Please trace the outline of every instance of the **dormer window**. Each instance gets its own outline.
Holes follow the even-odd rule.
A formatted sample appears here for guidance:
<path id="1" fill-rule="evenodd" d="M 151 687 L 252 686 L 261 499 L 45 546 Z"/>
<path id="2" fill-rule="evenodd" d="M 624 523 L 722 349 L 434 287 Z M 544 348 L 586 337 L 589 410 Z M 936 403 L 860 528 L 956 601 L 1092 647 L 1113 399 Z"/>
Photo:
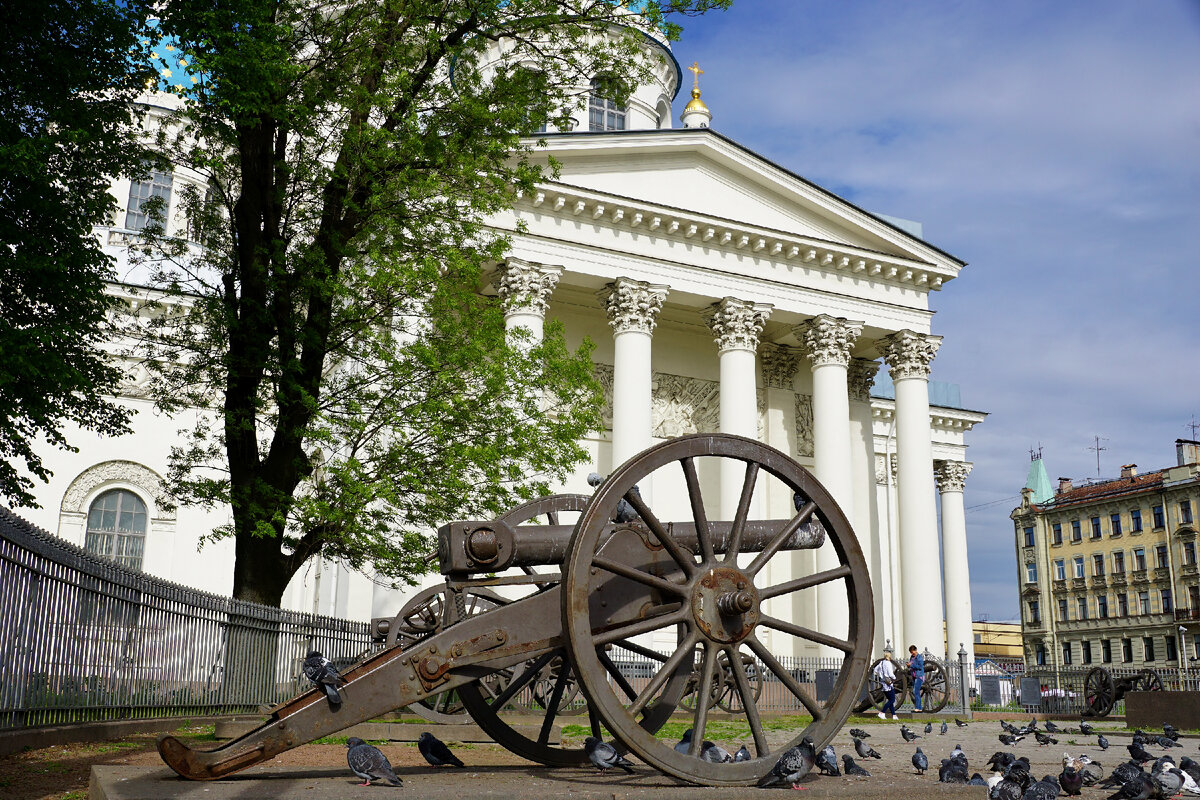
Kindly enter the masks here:
<path id="1" fill-rule="evenodd" d="M 605 97 L 603 83 L 600 79 L 594 79 L 591 84 L 591 91 L 589 97 L 589 131 L 602 131 L 625 130 L 627 125 L 626 120 L 626 109 L 620 106 L 614 101 Z"/>

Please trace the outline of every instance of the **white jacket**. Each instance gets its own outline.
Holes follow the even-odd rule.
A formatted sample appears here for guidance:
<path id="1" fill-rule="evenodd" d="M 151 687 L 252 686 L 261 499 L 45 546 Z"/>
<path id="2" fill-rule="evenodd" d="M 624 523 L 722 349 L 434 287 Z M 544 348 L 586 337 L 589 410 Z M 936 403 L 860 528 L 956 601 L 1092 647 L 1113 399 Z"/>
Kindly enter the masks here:
<path id="1" fill-rule="evenodd" d="M 875 668 L 873 672 L 874 676 L 878 683 L 884 686 L 890 686 L 894 684 L 896 677 L 896 673 L 892 661 L 885 657 Z"/>

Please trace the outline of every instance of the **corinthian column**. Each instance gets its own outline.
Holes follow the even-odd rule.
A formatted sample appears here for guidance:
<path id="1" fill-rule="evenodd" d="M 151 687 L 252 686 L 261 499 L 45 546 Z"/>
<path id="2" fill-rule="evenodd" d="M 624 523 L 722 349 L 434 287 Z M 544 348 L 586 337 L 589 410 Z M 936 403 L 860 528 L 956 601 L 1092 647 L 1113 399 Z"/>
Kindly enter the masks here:
<path id="1" fill-rule="evenodd" d="M 704 311 L 703 315 L 714 336 L 719 352 L 720 392 L 719 432 L 757 438 L 756 352 L 761 332 L 773 306 L 730 298 L 725 298 Z M 722 517 L 731 520 L 737 508 L 744 477 L 744 467 L 730 459 L 723 459 L 721 479 Z"/>
<path id="2" fill-rule="evenodd" d="M 888 617 L 890 603 L 886 600 L 891 591 L 889 550 L 879 522 L 878 495 L 876 490 L 875 453 L 872 410 L 870 403 L 870 391 L 880 366 L 878 361 L 852 357 L 848 370 L 848 388 L 850 412 L 850 426 L 852 490 L 851 520 L 868 563 L 871 577 L 875 610 L 875 642 L 877 650 L 881 650 L 888 638 L 895 640 Z"/>
<path id="3" fill-rule="evenodd" d="M 938 461 L 935 475 L 941 501 L 942 545 L 948 652 L 955 653 L 960 642 L 968 651 L 968 663 L 974 663 L 973 632 L 964 503 L 964 482 L 974 465 L 964 462 Z"/>
<path id="4" fill-rule="evenodd" d="M 535 343 L 541 340 L 544 320 L 549 298 L 562 275 L 562 267 L 538 264 L 510 258 L 497 269 L 494 279 L 505 315 L 506 330 L 510 332 L 519 327 L 527 329 L 532 334 L 531 340 Z"/>
<path id="5" fill-rule="evenodd" d="M 833 497 L 849 519 L 853 520 L 852 505 L 851 447 L 847 372 L 852 348 L 862 330 L 862 324 L 824 314 L 796 326 L 795 333 L 811 363 L 813 386 L 813 423 L 815 472 L 818 479 Z M 839 637 L 847 637 L 849 628 L 849 606 L 845 581 L 826 582 L 817 587 L 817 610 L 822 632 Z M 815 567 L 818 572 L 838 568 L 840 561 L 830 541 L 816 552 Z M 820 655 L 835 658 L 843 653 L 824 646 Z"/>
<path id="6" fill-rule="evenodd" d="M 895 388 L 898 503 L 899 521 L 902 628 L 908 641 L 902 645 L 916 644 L 919 649 L 943 652 L 943 622 L 942 583 L 939 575 L 937 526 L 934 490 L 928 387 L 931 363 L 941 343 L 941 337 L 904 330 L 887 337 L 880 342 Z"/>
<path id="7" fill-rule="evenodd" d="M 652 432 L 651 409 L 652 405 L 651 390 L 652 373 L 651 362 L 651 340 L 658 316 L 668 291 L 668 287 L 619 277 L 603 289 L 599 295 L 606 308 L 609 323 L 614 333 L 613 430 L 612 441 L 612 461 L 615 468 L 650 445 Z M 643 494 L 648 496 L 648 487 L 642 486 Z"/>

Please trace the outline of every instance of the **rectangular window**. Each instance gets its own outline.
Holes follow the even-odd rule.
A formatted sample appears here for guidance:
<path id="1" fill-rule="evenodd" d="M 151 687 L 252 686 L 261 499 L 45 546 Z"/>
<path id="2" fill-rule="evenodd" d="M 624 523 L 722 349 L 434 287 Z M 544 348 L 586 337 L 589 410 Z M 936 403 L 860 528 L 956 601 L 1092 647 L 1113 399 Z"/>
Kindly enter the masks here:
<path id="1" fill-rule="evenodd" d="M 1101 658 L 1104 663 L 1111 663 L 1112 659 L 1112 653 L 1111 640 L 1107 639 L 1103 639 L 1101 642 Z"/>
<path id="2" fill-rule="evenodd" d="M 1169 661 L 1174 661 L 1178 660 L 1178 655 L 1176 641 L 1174 636 L 1170 635 L 1165 637 L 1165 658 Z"/>
<path id="3" fill-rule="evenodd" d="M 1055 570 L 1055 580 L 1065 580 L 1066 576 L 1065 563 L 1063 559 L 1059 559 L 1054 562 Z"/>
<path id="4" fill-rule="evenodd" d="M 1121 517 L 1119 513 L 1112 514 L 1110 519 L 1111 533 L 1112 536 L 1119 536 L 1122 532 Z"/>
<path id="5" fill-rule="evenodd" d="M 1180 511 L 1181 523 L 1186 524 L 1190 524 L 1193 520 L 1190 500 L 1186 499 L 1180 501 L 1179 506 Z"/>
<path id="6" fill-rule="evenodd" d="M 1040 622 L 1040 616 L 1039 601 L 1035 600 L 1031 600 L 1028 604 L 1030 622 L 1035 623 Z"/>
<path id="7" fill-rule="evenodd" d="M 1183 543 L 1183 563 L 1186 565 L 1196 565 L 1196 550 L 1194 542 L 1189 541 Z"/>
<path id="8" fill-rule="evenodd" d="M 1172 589 L 1163 589 L 1160 593 L 1161 612 L 1165 614 L 1174 612 L 1173 604 Z"/>
<path id="9" fill-rule="evenodd" d="M 1134 559 L 1134 571 L 1144 571 L 1146 568 L 1146 561 L 1144 548 L 1137 548 L 1133 551 Z"/>
<path id="10" fill-rule="evenodd" d="M 1093 555 L 1093 572 L 1095 576 L 1101 577 L 1105 576 L 1104 558 L 1103 554 L 1098 553 Z"/>
<path id="11" fill-rule="evenodd" d="M 1062 527 L 1061 523 L 1054 523 L 1052 527 L 1053 544 L 1057 545 L 1061 545 L 1063 540 L 1062 537 Z"/>
<path id="12" fill-rule="evenodd" d="M 1200 634 L 1193 634 L 1193 657 L 1199 659 L 1200 659 Z"/>
<path id="13" fill-rule="evenodd" d="M 1024 546 L 1029 547 L 1034 546 L 1034 526 L 1026 526 L 1024 529 Z"/>
<path id="14" fill-rule="evenodd" d="M 1087 664 L 1092 663 L 1092 643 L 1086 640 L 1081 642 L 1082 654 L 1082 663 Z"/>
<path id="15" fill-rule="evenodd" d="M 1150 595 L 1148 591 L 1143 591 L 1138 593 L 1138 610 L 1140 614 L 1147 615 L 1151 613 Z"/>
<path id="16" fill-rule="evenodd" d="M 132 182 L 130 189 L 125 224 L 126 229 L 137 231 L 143 230 L 150 222 L 149 211 L 145 207 L 152 198 L 161 198 L 163 205 L 162 211 L 164 218 L 169 209 L 173 178 L 171 174 L 152 170 L 148 175 L 141 179 Z"/>
<path id="17" fill-rule="evenodd" d="M 1151 662 L 1155 661 L 1154 643 L 1153 637 L 1143 637 L 1144 662 Z"/>
<path id="18" fill-rule="evenodd" d="M 1098 539 L 1102 537 L 1100 517 L 1095 516 L 1090 519 L 1091 525 L 1091 539 Z"/>
<path id="19" fill-rule="evenodd" d="M 1041 666 L 1046 665 L 1046 652 L 1044 644 L 1038 643 L 1035 648 L 1035 663 Z"/>
<path id="20" fill-rule="evenodd" d="M 1088 602 L 1086 597 L 1077 597 L 1077 619 L 1082 620 L 1088 620 Z"/>
<path id="21" fill-rule="evenodd" d="M 1158 545 L 1155 550 L 1156 556 L 1156 566 L 1164 569 L 1168 567 L 1168 549 L 1166 545 Z"/>
<path id="22" fill-rule="evenodd" d="M 1108 619 L 1108 599 L 1106 595 L 1097 595 L 1097 616 L 1101 619 Z"/>
<path id="23" fill-rule="evenodd" d="M 589 102 L 589 130 L 594 131 L 626 130 L 626 109 L 605 96 L 603 82 L 597 79 L 592 81 Z"/>
<path id="24" fill-rule="evenodd" d="M 1124 638 L 1122 641 L 1122 658 L 1124 663 L 1129 663 L 1133 661 L 1133 652 L 1132 639 Z"/>
<path id="25" fill-rule="evenodd" d="M 1131 532 L 1138 532 L 1142 531 L 1142 521 L 1140 509 L 1133 509 L 1130 511 L 1131 527 Z"/>
<path id="26" fill-rule="evenodd" d="M 1123 551 L 1117 551 L 1112 554 L 1113 568 L 1113 575 L 1123 575 L 1125 571 L 1124 558 Z"/>
<path id="27" fill-rule="evenodd" d="M 1033 561 L 1026 563 L 1026 583 L 1037 583 L 1037 578 L 1036 565 Z"/>
<path id="28" fill-rule="evenodd" d="M 1060 598 L 1058 602 L 1059 612 L 1059 620 L 1063 622 L 1069 621 L 1068 606 L 1067 598 Z"/>
<path id="29" fill-rule="evenodd" d="M 1072 530 L 1072 542 L 1080 542 L 1082 538 L 1081 531 L 1081 524 L 1080 520 L 1074 520 L 1071 522 Z"/>
<path id="30" fill-rule="evenodd" d="M 1128 608 L 1128 598 L 1126 594 L 1122 592 L 1117 594 L 1117 617 L 1126 617 L 1129 615 Z"/>
<path id="31" fill-rule="evenodd" d="M 1062 664 L 1067 665 L 1072 664 L 1072 648 L 1070 642 L 1063 642 L 1062 647 Z"/>
<path id="32" fill-rule="evenodd" d="M 1153 523 L 1155 529 L 1163 528 L 1165 526 L 1164 509 L 1162 505 L 1157 505 L 1152 507 Z"/>
<path id="33" fill-rule="evenodd" d="M 1194 586 L 1188 586 L 1189 606 L 1194 615 L 1200 608 L 1200 587 Z"/>
<path id="34" fill-rule="evenodd" d="M 1073 560 L 1073 577 L 1077 578 L 1081 578 L 1085 577 L 1084 568 L 1084 560 L 1083 556 L 1076 556 Z"/>

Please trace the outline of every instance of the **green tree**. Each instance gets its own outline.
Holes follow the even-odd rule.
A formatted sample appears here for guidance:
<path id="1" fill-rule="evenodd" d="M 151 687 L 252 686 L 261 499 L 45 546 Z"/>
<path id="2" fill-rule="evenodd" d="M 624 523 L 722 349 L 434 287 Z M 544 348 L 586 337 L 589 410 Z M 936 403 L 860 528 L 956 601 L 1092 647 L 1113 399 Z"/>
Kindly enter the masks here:
<path id="1" fill-rule="evenodd" d="M 113 265 L 92 234 L 92 226 L 110 223 L 117 204 L 108 191 L 110 176 L 130 176 L 142 171 L 149 152 L 138 141 L 131 102 L 153 77 L 143 43 L 145 4 L 89 0 L 20 0 L 6 5 L 4 36 L 0 36 L 0 237 L 0 497 L 19 505 L 37 506 L 32 489 L 51 475 L 37 448 L 42 440 L 61 449 L 73 450 L 62 430 L 68 422 L 108 435 L 126 430 L 129 413 L 104 397 L 119 382 L 120 373 L 99 350 L 109 304 L 103 285 L 113 277 Z"/>
<path id="2" fill-rule="evenodd" d="M 190 238 L 204 246 L 200 256 L 164 220 L 149 229 L 145 258 L 156 266 L 155 285 L 187 297 L 191 314 L 159 314 L 146 334 L 162 374 L 157 401 L 166 409 L 208 405 L 221 410 L 174 453 L 170 479 L 180 501 L 231 505 L 233 522 L 213 534 L 235 539 L 234 596 L 277 605 L 290 578 L 307 559 L 320 553 L 403 581 L 425 570 L 430 544 L 422 532 L 451 519 L 503 510 L 518 499 L 538 493 L 585 457 L 577 438 L 598 426 L 598 394 L 587 346 L 571 353 L 558 326 L 548 325 L 543 343 L 506 339 L 501 309 L 479 293 L 482 271 L 501 260 L 508 242 L 485 224 L 554 168 L 538 167 L 532 134 L 548 121 L 564 126 L 594 76 L 603 76 L 608 95 L 621 100 L 657 66 L 646 57 L 645 35 L 674 36 L 679 28 L 667 18 L 727 5 L 731 0 L 678 0 L 636 3 L 590 0 L 354 0 L 331 4 L 300 0 L 169 0 L 162 14 L 162 30 L 180 44 L 189 61 L 183 112 L 159 136 L 164 154 L 204 179 L 182 193 Z"/>

